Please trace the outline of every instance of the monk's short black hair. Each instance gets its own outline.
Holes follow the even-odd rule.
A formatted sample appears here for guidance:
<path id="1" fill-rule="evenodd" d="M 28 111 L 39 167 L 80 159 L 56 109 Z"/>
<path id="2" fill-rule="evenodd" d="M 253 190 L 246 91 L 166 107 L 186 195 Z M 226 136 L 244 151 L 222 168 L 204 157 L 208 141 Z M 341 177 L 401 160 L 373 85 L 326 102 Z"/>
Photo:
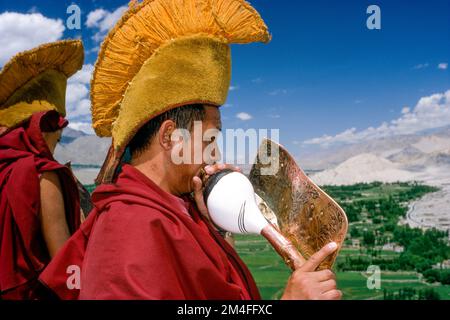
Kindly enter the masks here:
<path id="1" fill-rule="evenodd" d="M 191 131 L 194 123 L 194 121 L 203 121 L 206 113 L 205 110 L 204 105 L 200 104 L 191 104 L 175 108 L 165 112 L 148 121 L 145 125 L 140 128 L 128 145 L 132 157 L 135 157 L 145 151 L 149 146 L 153 137 L 157 134 L 163 122 L 170 119 L 176 123 L 177 128 Z"/>

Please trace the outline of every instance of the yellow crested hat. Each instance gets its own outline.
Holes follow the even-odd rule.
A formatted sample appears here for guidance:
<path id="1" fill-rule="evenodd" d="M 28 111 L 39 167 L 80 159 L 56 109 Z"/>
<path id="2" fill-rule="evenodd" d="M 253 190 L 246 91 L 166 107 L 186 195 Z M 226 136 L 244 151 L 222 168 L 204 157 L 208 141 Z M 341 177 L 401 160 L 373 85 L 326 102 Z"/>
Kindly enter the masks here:
<path id="1" fill-rule="evenodd" d="M 65 100 L 67 79 L 82 67 L 84 56 L 83 46 L 81 40 L 64 40 L 56 42 L 45 44 L 31 50 L 22 52 L 13 57 L 3 68 L 0 73 L 0 127 L 12 128 L 29 119 L 33 113 L 48 110 L 55 110 L 65 117 Z"/>
<path id="2" fill-rule="evenodd" d="M 266 42 L 270 41 L 270 35 L 264 22 L 256 10 L 244 0 L 145 0 L 140 3 L 132 2 L 128 11 L 110 32 L 102 45 L 95 68 L 91 84 L 92 122 L 96 134 L 103 137 L 112 135 L 112 147 L 97 182 L 109 182 L 113 177 L 104 171 L 114 170 L 125 148 L 139 128 L 154 117 L 170 109 L 187 104 L 202 103 L 220 106 L 225 102 L 229 88 L 231 75 L 231 65 L 230 44 L 237 43 Z"/>

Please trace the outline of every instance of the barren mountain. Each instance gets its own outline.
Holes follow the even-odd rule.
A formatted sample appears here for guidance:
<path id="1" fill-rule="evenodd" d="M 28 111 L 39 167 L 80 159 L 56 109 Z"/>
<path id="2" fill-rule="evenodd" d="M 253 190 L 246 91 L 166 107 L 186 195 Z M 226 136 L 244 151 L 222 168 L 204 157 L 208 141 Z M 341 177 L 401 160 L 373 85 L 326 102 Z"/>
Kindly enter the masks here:
<path id="1" fill-rule="evenodd" d="M 59 162 L 64 163 L 70 161 L 74 164 L 90 165 L 99 166 L 103 163 L 111 142 L 110 138 L 102 138 L 92 135 L 84 135 L 69 143 L 58 145 L 55 151 L 55 157 Z"/>
<path id="2" fill-rule="evenodd" d="M 363 153 L 345 161 L 333 169 L 329 169 L 312 175 L 311 178 L 314 182 L 320 185 L 349 185 L 357 183 L 361 183 L 377 181 L 385 182 L 408 181 L 416 179 L 414 173 L 402 169 L 399 165 L 381 157 L 368 153 Z"/>

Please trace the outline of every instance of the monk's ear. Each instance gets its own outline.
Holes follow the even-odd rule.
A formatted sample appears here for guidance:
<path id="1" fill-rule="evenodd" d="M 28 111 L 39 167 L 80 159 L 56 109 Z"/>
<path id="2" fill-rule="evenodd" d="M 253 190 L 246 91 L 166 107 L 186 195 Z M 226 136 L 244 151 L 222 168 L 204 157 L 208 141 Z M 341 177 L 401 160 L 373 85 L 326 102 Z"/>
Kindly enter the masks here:
<path id="1" fill-rule="evenodd" d="M 159 130 L 158 133 L 159 144 L 166 150 L 170 150 L 172 147 L 172 135 L 176 128 L 176 123 L 172 120 L 165 120 L 161 125 Z"/>

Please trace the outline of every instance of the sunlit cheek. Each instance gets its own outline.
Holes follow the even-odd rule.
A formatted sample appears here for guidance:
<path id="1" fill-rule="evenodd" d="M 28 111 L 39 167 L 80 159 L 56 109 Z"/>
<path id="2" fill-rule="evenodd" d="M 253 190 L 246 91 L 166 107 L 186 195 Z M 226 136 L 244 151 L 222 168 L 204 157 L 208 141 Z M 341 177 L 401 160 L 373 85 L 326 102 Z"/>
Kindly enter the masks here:
<path id="1" fill-rule="evenodd" d="M 50 142 L 49 145 L 49 150 L 52 152 L 50 153 L 54 153 L 56 146 L 58 141 L 56 140 L 54 140 Z"/>
<path id="2" fill-rule="evenodd" d="M 216 141 L 210 141 L 205 143 L 204 149 L 203 151 L 204 163 L 208 164 L 212 164 L 220 160 L 221 156 L 220 150 L 218 149 L 218 145 Z"/>
<path id="3" fill-rule="evenodd" d="M 208 153 L 208 146 L 210 142 L 203 142 L 202 147 L 202 155 L 203 163 L 210 164 L 211 162 L 211 156 L 209 151 Z"/>
<path id="4" fill-rule="evenodd" d="M 220 161 L 222 156 L 220 151 L 219 148 L 219 147 L 216 141 L 214 143 L 214 153 L 213 151 L 214 155 L 212 156 L 214 156 L 214 160 L 216 161 Z"/>
<path id="5" fill-rule="evenodd" d="M 170 156 L 173 163 L 178 165 L 184 163 L 185 161 L 185 155 L 190 153 L 189 149 L 187 151 L 187 146 L 184 144 L 182 139 L 178 140 L 180 141 L 173 141 L 172 147 L 170 151 Z"/>

